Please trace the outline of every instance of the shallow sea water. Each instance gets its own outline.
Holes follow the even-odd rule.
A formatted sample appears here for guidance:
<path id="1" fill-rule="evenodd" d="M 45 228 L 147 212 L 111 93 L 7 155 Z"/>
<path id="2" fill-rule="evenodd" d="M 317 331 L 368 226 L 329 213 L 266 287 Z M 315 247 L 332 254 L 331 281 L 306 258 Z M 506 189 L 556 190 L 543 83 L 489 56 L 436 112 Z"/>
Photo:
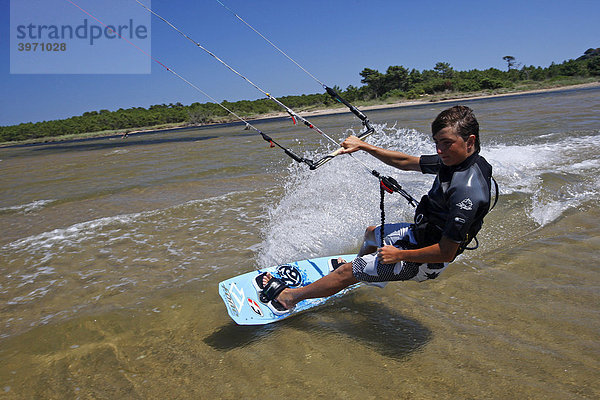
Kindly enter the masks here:
<path id="1" fill-rule="evenodd" d="M 0 149 L 0 389 L 2 398 L 143 398 L 323 398 L 374 398 L 441 399 L 472 398 L 591 399 L 600 397 L 600 274 L 600 212 L 597 207 L 600 166 L 600 90 L 581 90 L 463 102 L 474 109 L 482 127 L 482 153 L 493 166 L 502 191 L 497 208 L 485 219 L 480 249 L 463 254 L 436 281 L 393 283 L 382 289 L 364 286 L 313 311 L 264 327 L 240 327 L 231 322 L 216 290 L 219 281 L 256 268 L 292 260 L 357 251 L 364 227 L 379 221 L 379 193 L 376 180 L 350 157 L 339 157 L 315 172 L 298 166 L 239 125 L 180 130 L 132 136 Z M 434 153 L 428 126 L 437 113 L 452 104 L 436 104 L 369 112 L 378 129 L 370 142 L 416 154 Z M 292 126 L 286 119 L 257 122 L 259 128 L 308 157 L 334 148 L 305 128 Z M 415 198 L 425 194 L 433 177 L 392 170 L 364 154 L 356 155 L 361 161 L 385 174 L 393 175 Z M 312 122 L 340 141 L 360 124 L 348 114 L 310 118 Z M 411 220 L 412 208 L 400 197 L 386 196 L 387 221 Z"/>

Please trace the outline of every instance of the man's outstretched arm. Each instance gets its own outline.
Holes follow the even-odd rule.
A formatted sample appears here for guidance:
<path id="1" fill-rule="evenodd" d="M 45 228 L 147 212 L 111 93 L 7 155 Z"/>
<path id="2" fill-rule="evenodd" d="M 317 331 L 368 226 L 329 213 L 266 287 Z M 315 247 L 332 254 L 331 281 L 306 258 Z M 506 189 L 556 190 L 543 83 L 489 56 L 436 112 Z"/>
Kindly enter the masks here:
<path id="1" fill-rule="evenodd" d="M 419 165 L 420 158 L 397 151 L 383 149 L 367 143 L 352 135 L 345 140 L 341 145 L 344 149 L 340 154 L 349 154 L 360 150 L 365 151 L 385 163 L 389 165 L 402 170 L 417 171 L 421 171 L 420 164 Z"/>

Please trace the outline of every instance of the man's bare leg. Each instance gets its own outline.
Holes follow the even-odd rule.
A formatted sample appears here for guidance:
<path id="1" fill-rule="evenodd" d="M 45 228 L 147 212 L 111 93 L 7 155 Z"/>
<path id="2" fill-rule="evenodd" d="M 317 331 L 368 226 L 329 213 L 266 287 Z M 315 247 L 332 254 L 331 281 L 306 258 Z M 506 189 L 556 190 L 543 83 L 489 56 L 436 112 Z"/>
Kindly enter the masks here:
<path id="1" fill-rule="evenodd" d="M 288 309 L 294 306 L 299 302 L 306 299 L 327 297 L 339 292 L 347 287 L 359 282 L 354 276 L 352 270 L 352 263 L 345 263 L 324 277 L 306 286 L 299 288 L 288 288 L 283 290 L 277 298 L 282 305 Z M 264 277 L 267 282 L 272 276 L 268 274 Z"/>
<path id="2" fill-rule="evenodd" d="M 375 252 L 379 246 L 376 240 L 375 233 L 374 233 L 376 226 L 370 226 L 366 229 L 364 237 L 363 243 L 357 256 L 362 256 L 367 254 L 371 254 Z"/>
<path id="3" fill-rule="evenodd" d="M 288 288 L 283 290 L 276 299 L 284 306 L 289 309 L 294 306 L 299 302 L 306 299 L 327 297 L 337 293 L 349 286 L 359 282 L 354 276 L 352 270 L 352 263 L 345 263 L 324 277 L 306 286 L 299 288 Z M 370 226 L 365 230 L 364 240 L 360 250 L 358 256 L 374 253 L 378 248 L 375 235 L 375 226 Z M 271 274 L 266 274 L 264 278 L 264 285 L 268 284 L 268 280 L 272 278 Z"/>

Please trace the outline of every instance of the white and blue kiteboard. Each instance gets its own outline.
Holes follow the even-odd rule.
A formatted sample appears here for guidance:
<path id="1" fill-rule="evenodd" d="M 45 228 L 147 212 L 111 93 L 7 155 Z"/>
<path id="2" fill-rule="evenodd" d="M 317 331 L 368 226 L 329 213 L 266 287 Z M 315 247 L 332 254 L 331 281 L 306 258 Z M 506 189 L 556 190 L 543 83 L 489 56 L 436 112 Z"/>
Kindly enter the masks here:
<path id="1" fill-rule="evenodd" d="M 219 292 L 225 304 L 230 317 L 239 325 L 261 325 L 275 322 L 322 304 L 329 299 L 343 294 L 352 289 L 355 285 L 348 288 L 333 296 L 326 298 L 307 299 L 299 302 L 293 310 L 282 315 L 275 315 L 267 305 L 261 302 L 252 281 L 256 276 L 264 272 L 269 272 L 274 276 L 281 279 L 290 287 L 295 288 L 305 286 L 323 277 L 329 273 L 329 259 L 340 257 L 345 260 L 352 261 L 357 255 L 345 255 L 324 257 L 293 262 L 249 272 L 229 279 L 219 283 Z"/>

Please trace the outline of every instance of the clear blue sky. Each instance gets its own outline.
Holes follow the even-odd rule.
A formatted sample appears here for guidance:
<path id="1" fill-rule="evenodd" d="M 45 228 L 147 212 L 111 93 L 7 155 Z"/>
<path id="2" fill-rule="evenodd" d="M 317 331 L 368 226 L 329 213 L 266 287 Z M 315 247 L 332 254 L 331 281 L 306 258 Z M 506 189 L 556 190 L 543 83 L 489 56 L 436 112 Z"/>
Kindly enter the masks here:
<path id="1" fill-rule="evenodd" d="M 498 1 L 468 0 L 443 1 L 323 0 L 286 1 L 276 0 L 222 0 L 325 83 L 345 88 L 349 85 L 361 86 L 359 72 L 366 67 L 385 71 L 389 65 L 402 65 L 408 68 L 432 69 L 437 61 L 448 62 L 456 70 L 496 68 L 507 68 L 502 56 L 511 55 L 524 65 L 544 66 L 580 56 L 587 49 L 600 47 L 600 0 L 545 1 L 511 0 Z M 152 61 L 151 74 L 104 75 L 100 74 L 10 74 L 10 0 L 0 0 L 1 85 L 3 94 L 0 98 L 0 125 L 65 118 L 93 110 L 126 108 L 156 104 L 205 102 L 210 101 Z M 320 86 L 277 52 L 213 0 L 152 0 L 152 8 L 275 96 L 321 92 Z M 218 100 L 257 99 L 262 94 L 233 74 L 159 20 L 152 16 L 151 37 L 152 55 Z M 101 16 L 104 1 L 98 0 L 91 12 Z M 65 0 L 44 0 L 45 4 L 54 3 L 74 7 Z"/>

